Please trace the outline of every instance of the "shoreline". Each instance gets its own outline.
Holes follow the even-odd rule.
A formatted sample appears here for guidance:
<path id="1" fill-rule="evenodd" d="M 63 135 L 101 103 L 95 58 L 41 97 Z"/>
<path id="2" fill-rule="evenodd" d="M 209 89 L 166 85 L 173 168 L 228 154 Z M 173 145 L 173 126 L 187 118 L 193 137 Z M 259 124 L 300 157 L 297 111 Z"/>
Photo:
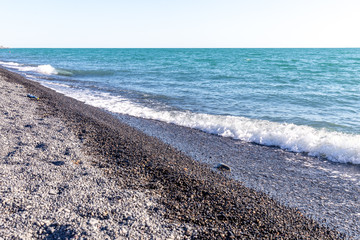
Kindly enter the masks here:
<path id="1" fill-rule="evenodd" d="M 105 171 L 111 179 L 121 179 L 121 186 L 127 189 L 146 190 L 152 195 L 159 196 L 158 204 L 165 209 L 164 217 L 169 221 L 191 225 L 196 228 L 196 234 L 190 233 L 193 238 L 268 238 L 273 237 L 309 239 L 313 238 L 332 239 L 345 237 L 335 231 L 331 230 L 304 216 L 296 209 L 282 206 L 264 194 L 245 187 L 239 183 L 213 171 L 208 165 L 195 161 L 178 150 L 154 137 L 149 136 L 120 121 L 111 115 L 97 108 L 86 105 L 26 79 L 17 74 L 1 69 L 0 73 L 7 81 L 23 85 L 29 93 L 36 95 L 40 98 L 39 105 L 47 115 L 60 119 L 69 127 L 82 144 L 87 154 L 98 159 L 97 166 Z"/>
<path id="2" fill-rule="evenodd" d="M 139 119 L 128 115 L 113 114 L 122 121 L 142 131 L 151 136 L 155 136 L 196 160 L 214 167 L 221 161 L 231 167 L 231 173 L 226 176 L 239 182 L 247 187 L 266 194 L 281 204 L 297 209 L 303 214 L 341 232 L 358 239 L 360 235 L 360 206 L 358 200 L 358 196 L 360 192 L 360 165 L 336 163 L 327 160 L 302 154 L 285 151 L 277 147 L 271 147 L 213 135 L 198 130 L 165 123 L 155 120 Z"/>

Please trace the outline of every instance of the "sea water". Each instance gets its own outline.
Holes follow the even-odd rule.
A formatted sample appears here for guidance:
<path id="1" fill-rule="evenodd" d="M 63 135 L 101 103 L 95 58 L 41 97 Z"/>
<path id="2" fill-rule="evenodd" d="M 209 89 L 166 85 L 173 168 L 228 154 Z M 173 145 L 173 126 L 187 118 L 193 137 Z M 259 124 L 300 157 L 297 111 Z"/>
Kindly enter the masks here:
<path id="1" fill-rule="evenodd" d="M 306 153 L 311 156 L 322 157 L 335 162 L 360 164 L 360 49 L 0 49 L 0 66 L 19 73 L 46 86 L 91 105 L 116 113 L 157 120 L 197 129 L 213 134 L 265 145 L 276 146 L 289 151 Z"/>

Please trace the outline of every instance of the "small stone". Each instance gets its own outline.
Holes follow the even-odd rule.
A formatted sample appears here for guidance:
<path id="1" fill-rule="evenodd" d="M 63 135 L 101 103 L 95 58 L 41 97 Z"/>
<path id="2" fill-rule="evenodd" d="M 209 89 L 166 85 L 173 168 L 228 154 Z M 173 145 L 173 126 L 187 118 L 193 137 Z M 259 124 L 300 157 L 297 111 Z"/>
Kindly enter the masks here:
<path id="1" fill-rule="evenodd" d="M 87 222 L 91 225 L 95 225 L 99 223 L 99 220 L 92 218 Z"/>
<path id="2" fill-rule="evenodd" d="M 44 151 L 48 148 L 47 144 L 43 143 L 38 143 L 35 147 L 36 149 L 40 149 Z"/>
<path id="3" fill-rule="evenodd" d="M 171 235 L 166 238 L 166 240 L 174 240 L 177 238 L 173 235 L 175 234 L 173 232 Z"/>
<path id="4" fill-rule="evenodd" d="M 68 155 L 67 156 L 71 155 L 70 149 L 68 146 L 65 150 L 64 155 Z"/>
<path id="5" fill-rule="evenodd" d="M 65 162 L 63 161 L 52 161 L 54 162 L 50 162 L 56 166 L 61 166 L 65 164 Z"/>
<path id="6" fill-rule="evenodd" d="M 52 195 L 56 195 L 57 193 L 57 191 L 53 189 L 50 189 L 49 194 Z"/>
<path id="7" fill-rule="evenodd" d="M 187 236 L 191 236 L 192 232 L 190 228 L 186 227 L 185 227 L 184 231 L 185 229 L 185 233 L 183 233 Z"/>
<path id="8" fill-rule="evenodd" d="M 51 221 L 49 220 L 42 220 L 42 225 L 50 226 L 49 225 L 51 224 Z"/>
<path id="9" fill-rule="evenodd" d="M 126 235 L 128 231 L 128 230 L 125 226 L 123 227 L 119 230 L 119 233 L 122 235 Z"/>
<path id="10" fill-rule="evenodd" d="M 219 163 L 216 167 L 218 169 L 222 171 L 231 171 L 231 170 L 230 166 L 227 165 L 223 163 Z"/>

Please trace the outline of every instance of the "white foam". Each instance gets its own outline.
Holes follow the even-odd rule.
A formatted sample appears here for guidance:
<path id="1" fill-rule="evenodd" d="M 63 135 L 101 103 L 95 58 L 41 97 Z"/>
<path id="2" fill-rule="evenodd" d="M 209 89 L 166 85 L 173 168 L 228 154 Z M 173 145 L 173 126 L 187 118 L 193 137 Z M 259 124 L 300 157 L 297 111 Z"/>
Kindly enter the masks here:
<path id="1" fill-rule="evenodd" d="M 21 66 L 17 67 L 16 66 L 17 70 L 25 72 L 36 72 L 47 75 L 56 75 L 58 73 L 56 69 L 50 65 L 41 65 L 37 66 Z"/>
<path id="2" fill-rule="evenodd" d="M 16 67 L 20 65 L 20 64 L 13 62 L 4 62 L 0 61 L 0 65 L 4 66 L 5 67 Z"/>
<path id="3" fill-rule="evenodd" d="M 54 74 L 54 75 L 58 74 L 58 72 L 55 68 L 50 65 L 39 65 L 36 70 L 37 71 L 44 74 L 50 75 Z"/>
<path id="4" fill-rule="evenodd" d="M 36 76 L 29 74 L 25 74 L 25 77 L 29 79 L 36 80 Z"/>
<path id="5" fill-rule="evenodd" d="M 55 68 L 50 65 L 29 66 L 22 64 L 11 62 L 4 62 L 0 61 L 0 65 L 1 65 L 7 68 L 15 69 L 22 72 L 35 72 L 47 75 L 54 75 L 58 74 L 58 72 Z"/>
<path id="6" fill-rule="evenodd" d="M 262 120 L 256 120 L 242 117 L 228 116 L 222 116 L 179 111 L 171 111 L 157 110 L 139 105 L 119 96 L 112 96 L 106 93 L 96 93 L 88 91 L 78 92 L 71 92 L 67 91 L 62 93 L 91 105 L 105 109 L 115 113 L 120 113 L 148 119 L 153 119 L 201 130 L 206 132 L 249 142 L 253 142 L 270 146 L 277 146 L 283 149 L 295 152 L 305 152 L 312 156 L 321 156 L 335 162 L 360 164 L 360 135 L 354 135 L 337 132 L 331 132 L 324 129 L 319 130 L 308 126 L 302 126 L 285 123 L 279 123 Z"/>
<path id="7" fill-rule="evenodd" d="M 50 82 L 40 81 L 42 84 L 50 88 L 53 86 L 57 87 L 66 88 L 70 88 L 71 86 L 64 84 L 60 83 Z"/>

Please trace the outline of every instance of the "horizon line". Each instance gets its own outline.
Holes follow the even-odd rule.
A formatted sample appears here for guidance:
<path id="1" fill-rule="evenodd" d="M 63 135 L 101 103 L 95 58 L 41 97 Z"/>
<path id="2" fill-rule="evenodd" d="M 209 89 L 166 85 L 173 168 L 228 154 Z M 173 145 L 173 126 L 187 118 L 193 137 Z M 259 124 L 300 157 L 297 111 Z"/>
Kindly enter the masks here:
<path id="1" fill-rule="evenodd" d="M 30 49 L 28 48 L 37 49 L 347 49 L 360 48 L 360 47 L 9 47 L 1 46 L 0 44 L 0 49 Z"/>

